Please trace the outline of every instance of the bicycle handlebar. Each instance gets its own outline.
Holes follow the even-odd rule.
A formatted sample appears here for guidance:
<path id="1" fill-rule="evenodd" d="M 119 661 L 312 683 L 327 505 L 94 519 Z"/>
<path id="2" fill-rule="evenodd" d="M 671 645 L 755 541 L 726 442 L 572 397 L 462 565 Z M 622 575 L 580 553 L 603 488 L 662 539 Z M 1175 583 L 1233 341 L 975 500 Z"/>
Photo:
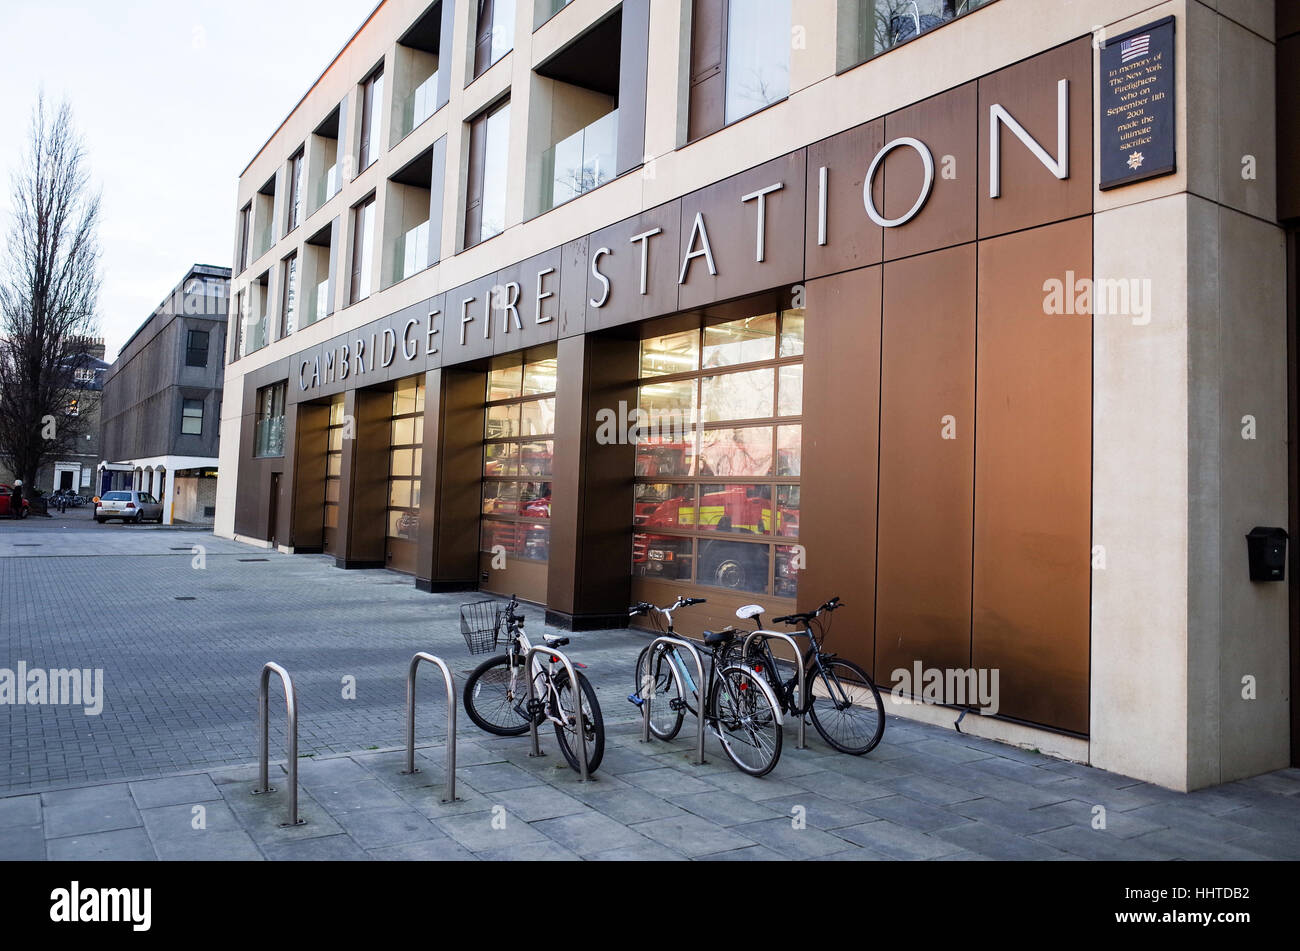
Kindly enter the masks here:
<path id="1" fill-rule="evenodd" d="M 662 613 L 674 610 L 680 607 L 690 606 L 708 602 L 703 598 L 691 598 L 679 597 L 675 603 L 667 607 L 660 607 L 644 601 L 629 607 L 629 617 L 633 617 L 647 614 L 654 610 Z"/>
<path id="2" fill-rule="evenodd" d="M 804 612 L 773 618 L 774 623 L 796 624 L 810 621 L 823 613 L 831 612 L 845 605 L 836 595 L 830 599 L 821 606 L 809 612 Z"/>

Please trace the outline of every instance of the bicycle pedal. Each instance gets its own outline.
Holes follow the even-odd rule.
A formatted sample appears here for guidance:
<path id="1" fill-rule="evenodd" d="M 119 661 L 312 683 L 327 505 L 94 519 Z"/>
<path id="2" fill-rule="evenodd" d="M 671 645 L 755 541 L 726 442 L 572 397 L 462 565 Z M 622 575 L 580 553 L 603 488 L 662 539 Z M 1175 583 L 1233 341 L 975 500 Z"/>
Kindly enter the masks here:
<path id="1" fill-rule="evenodd" d="M 634 693 L 630 695 L 626 698 L 629 702 L 639 707 L 643 705 L 645 701 L 638 695 Z"/>

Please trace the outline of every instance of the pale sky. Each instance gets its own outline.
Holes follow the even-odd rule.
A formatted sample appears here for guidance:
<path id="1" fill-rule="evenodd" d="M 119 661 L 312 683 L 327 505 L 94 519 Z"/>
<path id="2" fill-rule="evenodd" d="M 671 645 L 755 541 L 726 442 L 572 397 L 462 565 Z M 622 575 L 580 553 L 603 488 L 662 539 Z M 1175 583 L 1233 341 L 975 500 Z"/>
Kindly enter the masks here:
<path id="1" fill-rule="evenodd" d="M 67 97 L 85 142 L 93 181 L 102 188 L 100 332 L 107 340 L 109 360 L 195 263 L 230 266 L 233 253 L 238 175 L 377 4 L 379 0 L 119 0 L 76 3 L 63 0 L 0 0 L 0 210 L 0 248 L 10 224 L 10 174 L 20 161 L 31 111 L 41 86 L 51 102 Z"/>

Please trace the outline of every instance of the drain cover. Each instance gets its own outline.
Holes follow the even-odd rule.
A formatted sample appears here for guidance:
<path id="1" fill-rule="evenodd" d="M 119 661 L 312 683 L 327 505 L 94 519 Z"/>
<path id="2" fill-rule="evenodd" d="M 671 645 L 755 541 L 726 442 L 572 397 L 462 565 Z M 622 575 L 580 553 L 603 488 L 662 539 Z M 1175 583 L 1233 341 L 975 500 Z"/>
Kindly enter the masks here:
<path id="1" fill-rule="evenodd" d="M 173 600 L 182 601 L 194 601 L 197 599 L 192 596 L 176 596 Z"/>
<path id="2" fill-rule="evenodd" d="M 237 561 L 244 562 L 267 562 L 270 560 L 266 558 L 241 558 Z"/>
<path id="3" fill-rule="evenodd" d="M 40 543 L 15 543 L 14 547 L 41 547 Z"/>

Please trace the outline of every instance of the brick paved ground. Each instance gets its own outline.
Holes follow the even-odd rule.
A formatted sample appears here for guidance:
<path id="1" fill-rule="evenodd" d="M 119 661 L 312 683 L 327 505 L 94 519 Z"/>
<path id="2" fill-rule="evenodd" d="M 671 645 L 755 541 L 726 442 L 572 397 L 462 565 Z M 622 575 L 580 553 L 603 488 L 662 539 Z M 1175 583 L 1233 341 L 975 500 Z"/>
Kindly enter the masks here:
<path id="1" fill-rule="evenodd" d="M 605 762 L 590 785 L 564 766 L 549 730 L 541 738 L 547 757 L 530 759 L 528 739 L 489 738 L 462 716 L 458 804 L 440 803 L 445 718 L 433 675 L 426 671 L 419 713 L 420 774 L 400 776 L 405 666 L 416 649 L 444 655 L 461 679 L 478 661 L 466 653 L 456 625 L 460 596 L 429 596 L 386 572 L 342 572 L 320 556 L 281 556 L 186 530 L 54 531 L 0 523 L 0 623 L 5 667 L 103 667 L 107 702 L 99 718 L 65 707 L 0 707 L 0 858 L 832 858 L 836 859 L 1115 858 L 1300 858 L 1300 770 L 1288 770 L 1187 795 L 1023 750 L 892 717 L 881 746 L 863 759 L 835 754 L 810 732 L 809 749 L 796 751 L 792 727 L 778 769 L 762 780 L 736 772 L 710 737 L 704 767 L 692 763 L 690 728 L 672 743 L 640 744 L 634 710 L 624 699 L 643 635 L 622 631 L 575 634 L 570 654 L 588 664 L 610 730 Z M 280 829 L 286 806 L 282 768 L 274 795 L 253 797 L 257 673 L 272 658 L 294 674 L 301 706 L 302 828 Z M 273 757 L 283 749 L 282 706 L 273 711 Z M 343 676 L 356 677 L 357 699 L 343 700 Z M 192 568 L 194 544 L 205 546 L 206 568 Z M 1106 829 L 1092 828 L 1098 805 L 1105 807 Z M 67 577 L 93 579 L 71 591 Z M 801 806 L 807 828 L 792 828 Z M 194 829 L 197 805 L 206 828 Z"/>

